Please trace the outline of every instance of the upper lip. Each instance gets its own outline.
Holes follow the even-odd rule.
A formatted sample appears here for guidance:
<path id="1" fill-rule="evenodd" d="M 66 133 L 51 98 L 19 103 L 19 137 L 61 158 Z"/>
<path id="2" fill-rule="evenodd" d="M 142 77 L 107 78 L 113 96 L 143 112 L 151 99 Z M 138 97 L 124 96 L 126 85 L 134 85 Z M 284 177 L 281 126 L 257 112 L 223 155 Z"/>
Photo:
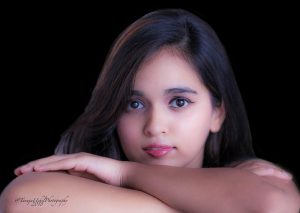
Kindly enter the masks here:
<path id="1" fill-rule="evenodd" d="M 171 148 L 176 148 L 173 146 L 165 144 L 160 144 L 154 143 L 149 145 L 148 145 L 142 148 L 144 149 L 144 150 L 156 148 L 164 149 Z"/>

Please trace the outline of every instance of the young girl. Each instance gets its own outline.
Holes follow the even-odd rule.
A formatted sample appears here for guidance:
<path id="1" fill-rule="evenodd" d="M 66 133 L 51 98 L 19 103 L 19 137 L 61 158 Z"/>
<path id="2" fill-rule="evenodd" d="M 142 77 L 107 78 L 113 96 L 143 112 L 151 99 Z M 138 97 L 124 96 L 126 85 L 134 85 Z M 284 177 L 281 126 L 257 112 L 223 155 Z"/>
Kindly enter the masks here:
<path id="1" fill-rule="evenodd" d="M 15 173 L 19 176 L 6 188 L 1 197 L 1 208 L 6 212 L 188 212 L 298 212 L 300 203 L 299 194 L 289 175 L 271 163 L 256 159 L 252 147 L 249 126 L 243 103 L 229 62 L 223 47 L 214 31 L 203 21 L 189 12 L 178 9 L 167 9 L 152 12 L 144 16 L 129 26 L 116 40 L 107 58 L 89 103 L 84 112 L 63 135 L 54 155 L 31 162 L 16 169 Z"/>

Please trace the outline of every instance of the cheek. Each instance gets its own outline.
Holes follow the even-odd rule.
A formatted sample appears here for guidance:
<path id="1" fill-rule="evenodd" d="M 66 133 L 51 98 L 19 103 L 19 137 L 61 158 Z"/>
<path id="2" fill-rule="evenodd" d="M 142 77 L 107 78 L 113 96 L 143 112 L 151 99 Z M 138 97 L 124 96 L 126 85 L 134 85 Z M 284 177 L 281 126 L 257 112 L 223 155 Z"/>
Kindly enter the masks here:
<path id="1" fill-rule="evenodd" d="M 117 124 L 117 131 L 120 141 L 120 142 L 123 147 L 130 144 L 134 144 L 137 139 L 139 130 L 138 129 L 138 124 L 136 120 L 131 118 L 130 117 L 125 115 L 126 116 L 122 116 Z"/>
<path id="2" fill-rule="evenodd" d="M 179 133 L 180 131 L 180 136 L 178 137 L 182 137 L 182 140 L 185 140 L 185 143 L 191 144 L 190 143 L 204 144 L 209 133 L 210 129 L 210 117 L 209 113 L 202 113 L 198 111 L 194 111 L 196 112 L 192 112 L 191 111 L 192 115 L 187 115 L 183 116 L 186 117 L 180 121 L 176 122 L 177 124 L 177 130 L 175 130 Z"/>

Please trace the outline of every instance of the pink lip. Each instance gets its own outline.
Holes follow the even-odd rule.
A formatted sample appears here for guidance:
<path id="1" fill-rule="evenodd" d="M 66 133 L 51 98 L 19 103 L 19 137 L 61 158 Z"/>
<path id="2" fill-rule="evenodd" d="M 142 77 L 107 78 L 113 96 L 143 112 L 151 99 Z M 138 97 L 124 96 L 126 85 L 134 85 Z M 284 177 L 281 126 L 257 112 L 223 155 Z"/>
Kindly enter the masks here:
<path id="1" fill-rule="evenodd" d="M 153 157 L 160 158 L 158 157 L 162 157 L 164 156 L 174 149 L 175 149 L 175 147 L 167 145 L 152 144 L 148 146 L 143 148 L 144 151 L 148 154 Z"/>

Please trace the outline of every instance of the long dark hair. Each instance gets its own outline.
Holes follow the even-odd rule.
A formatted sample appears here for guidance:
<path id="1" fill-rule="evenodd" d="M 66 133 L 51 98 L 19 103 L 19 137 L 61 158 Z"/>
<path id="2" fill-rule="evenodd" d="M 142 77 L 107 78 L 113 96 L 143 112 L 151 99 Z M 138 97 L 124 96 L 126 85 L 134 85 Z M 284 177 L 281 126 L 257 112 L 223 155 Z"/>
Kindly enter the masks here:
<path id="1" fill-rule="evenodd" d="M 116 132 L 116 122 L 126 106 L 131 93 L 135 76 L 142 63 L 153 54 L 163 48 L 172 48 L 180 53 L 188 62 L 193 64 L 200 77 L 210 92 L 212 102 L 217 108 L 223 103 L 226 113 L 226 117 L 219 133 L 210 133 L 207 139 L 203 166 L 208 167 L 222 166 L 238 160 L 254 157 L 251 135 L 248 120 L 242 99 L 230 64 L 225 51 L 214 30 L 205 22 L 198 17 L 187 11 L 180 9 L 165 9 L 155 11 L 145 15 L 133 23 L 121 33 L 114 43 L 107 57 L 89 102 L 84 111 L 79 117 L 64 133 L 55 151 L 57 153 L 73 153 L 82 151 L 122 160 L 127 160 L 121 148 L 118 136 Z"/>

